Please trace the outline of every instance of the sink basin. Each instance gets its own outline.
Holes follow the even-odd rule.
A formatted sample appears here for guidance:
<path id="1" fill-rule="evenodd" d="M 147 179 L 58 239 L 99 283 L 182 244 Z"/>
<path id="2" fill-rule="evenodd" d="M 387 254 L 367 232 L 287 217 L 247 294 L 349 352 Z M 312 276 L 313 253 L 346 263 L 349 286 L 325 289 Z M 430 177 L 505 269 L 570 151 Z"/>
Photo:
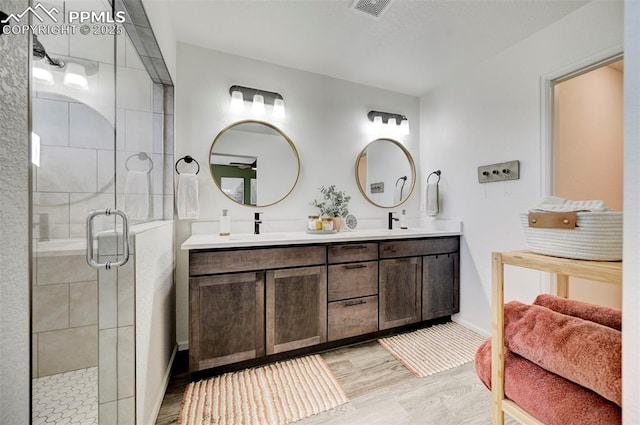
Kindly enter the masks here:
<path id="1" fill-rule="evenodd" d="M 261 234 L 233 234 L 229 236 L 229 240 L 234 241 L 246 241 L 279 240 L 285 238 L 285 234 L 279 233 L 265 233 Z"/>

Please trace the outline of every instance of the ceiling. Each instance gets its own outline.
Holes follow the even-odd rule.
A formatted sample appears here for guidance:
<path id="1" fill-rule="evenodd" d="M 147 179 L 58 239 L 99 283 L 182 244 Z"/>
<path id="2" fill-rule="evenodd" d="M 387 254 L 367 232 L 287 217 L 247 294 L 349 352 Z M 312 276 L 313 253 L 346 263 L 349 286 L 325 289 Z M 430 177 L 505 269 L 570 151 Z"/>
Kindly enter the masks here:
<path id="1" fill-rule="evenodd" d="M 587 1 L 567 0 L 393 0 L 378 20 L 352 8 L 353 0 L 198 0 L 173 0 L 171 4 L 174 27 L 179 41 L 212 49 L 411 95 L 420 96 L 462 68 L 504 50 L 585 5 Z"/>

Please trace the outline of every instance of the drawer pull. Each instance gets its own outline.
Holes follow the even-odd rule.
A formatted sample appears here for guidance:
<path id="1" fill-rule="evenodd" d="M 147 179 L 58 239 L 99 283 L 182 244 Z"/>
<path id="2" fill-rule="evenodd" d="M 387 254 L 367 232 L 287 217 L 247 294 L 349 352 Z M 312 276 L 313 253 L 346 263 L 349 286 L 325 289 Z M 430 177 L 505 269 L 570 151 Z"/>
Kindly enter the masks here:
<path id="1" fill-rule="evenodd" d="M 343 266 L 343 270 L 344 269 L 348 270 L 365 268 L 368 266 L 364 264 L 357 264 L 355 265 L 347 265 Z"/>
<path id="2" fill-rule="evenodd" d="M 364 245 L 344 245 L 340 247 L 343 249 L 353 250 L 358 249 L 364 249 L 368 248 Z"/>
<path id="3" fill-rule="evenodd" d="M 355 306 L 359 305 L 366 304 L 366 301 L 364 300 L 359 300 L 355 301 L 345 302 L 344 305 L 346 307 Z"/>

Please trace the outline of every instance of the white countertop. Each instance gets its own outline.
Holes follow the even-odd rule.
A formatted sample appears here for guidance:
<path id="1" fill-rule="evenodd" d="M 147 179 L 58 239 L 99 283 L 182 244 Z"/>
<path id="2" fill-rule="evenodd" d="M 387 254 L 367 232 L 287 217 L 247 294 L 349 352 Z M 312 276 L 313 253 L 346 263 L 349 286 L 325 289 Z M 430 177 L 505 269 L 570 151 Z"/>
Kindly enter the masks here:
<path id="1" fill-rule="evenodd" d="M 460 228 L 445 226 L 449 228 L 433 229 L 418 228 L 401 230 L 369 229 L 345 231 L 329 234 L 312 234 L 304 232 L 288 232 L 255 234 L 232 234 L 228 236 L 222 236 L 207 234 L 198 234 L 190 236 L 180 247 L 185 250 L 245 247 L 308 244 L 375 240 L 452 236 L 457 236 L 461 234 Z"/>

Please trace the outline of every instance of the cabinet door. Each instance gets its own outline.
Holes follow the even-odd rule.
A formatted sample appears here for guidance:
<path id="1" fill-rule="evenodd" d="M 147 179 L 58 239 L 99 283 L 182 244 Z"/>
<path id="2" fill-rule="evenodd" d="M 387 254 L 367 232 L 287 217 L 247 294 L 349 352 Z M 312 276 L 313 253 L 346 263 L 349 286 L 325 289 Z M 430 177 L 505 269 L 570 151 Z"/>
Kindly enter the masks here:
<path id="1" fill-rule="evenodd" d="M 421 266 L 422 261 L 421 257 L 413 257 L 400 259 L 380 260 L 380 276 L 379 299 L 380 304 L 379 321 L 379 328 L 383 330 L 420 321 L 420 298 Z"/>
<path id="2" fill-rule="evenodd" d="M 426 320 L 450 315 L 459 312 L 459 272 L 458 253 L 429 256 L 423 257 L 423 276 L 422 299 L 422 320 Z"/>
<path id="3" fill-rule="evenodd" d="M 264 272 L 243 273 L 190 278 L 190 305 L 189 316 L 190 320 L 189 361 L 190 372 L 259 357 L 264 355 Z"/>
<path id="4" fill-rule="evenodd" d="M 266 344 L 267 355 L 296 349 L 321 343 L 326 341 L 327 325 L 327 279 L 326 267 L 322 266 L 267 271 L 266 312 Z"/>

